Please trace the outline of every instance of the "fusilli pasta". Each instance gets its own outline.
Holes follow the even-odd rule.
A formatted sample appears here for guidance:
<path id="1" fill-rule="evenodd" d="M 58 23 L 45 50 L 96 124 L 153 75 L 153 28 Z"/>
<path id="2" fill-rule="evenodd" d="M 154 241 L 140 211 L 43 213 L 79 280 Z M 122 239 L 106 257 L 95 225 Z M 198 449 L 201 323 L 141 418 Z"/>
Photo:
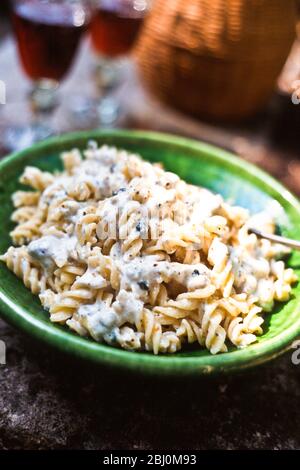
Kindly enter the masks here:
<path id="1" fill-rule="evenodd" d="M 65 172 L 53 174 L 28 166 L 19 181 L 32 187 L 34 191 L 18 191 L 12 196 L 15 209 L 11 219 L 17 224 L 11 234 L 14 245 L 1 258 L 34 294 L 39 294 L 43 307 L 49 311 L 51 321 L 67 325 L 78 334 L 130 350 L 145 350 L 155 353 L 174 353 L 186 345 L 194 343 L 206 348 L 213 354 L 226 352 L 230 344 L 238 348 L 248 346 L 262 333 L 263 312 L 272 310 L 275 301 L 287 301 L 291 294 L 291 285 L 297 280 L 293 271 L 277 258 L 284 252 L 283 248 L 248 233 L 248 227 L 256 225 L 270 232 L 274 232 L 274 222 L 266 213 L 251 217 L 245 209 L 230 205 L 206 189 L 187 184 L 174 174 L 163 170 L 162 165 L 145 162 L 139 156 L 108 146 L 99 147 L 92 141 L 83 155 L 77 149 L 62 153 Z"/>

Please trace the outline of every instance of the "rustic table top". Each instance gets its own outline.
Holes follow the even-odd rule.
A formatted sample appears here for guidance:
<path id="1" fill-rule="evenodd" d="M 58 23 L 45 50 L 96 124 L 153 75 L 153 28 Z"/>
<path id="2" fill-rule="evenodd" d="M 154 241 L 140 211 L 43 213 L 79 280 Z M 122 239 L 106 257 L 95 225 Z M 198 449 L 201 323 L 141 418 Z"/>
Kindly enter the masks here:
<path id="1" fill-rule="evenodd" d="M 0 448 L 16 449 L 82 448 L 87 449 L 238 449 L 244 448 L 261 449 L 295 449 L 300 447 L 300 367 L 292 364 L 291 353 L 263 367 L 235 376 L 209 379 L 181 380 L 165 380 L 116 374 L 93 365 L 77 362 L 27 338 L 0 320 L 0 339 L 5 341 L 7 348 L 7 364 L 0 366 Z M 264 168 L 277 177 L 300 196 L 300 170 L 299 147 L 300 107 L 292 104 L 289 96 L 283 94 L 275 96 L 267 110 L 255 119 L 242 125 L 215 125 L 197 121 L 166 108 L 158 103 L 143 90 L 134 70 L 130 70 L 127 79 L 118 92 L 124 113 L 120 123 L 123 127 L 152 129 L 184 135 L 208 141 L 233 151 Z M 29 115 L 24 104 L 28 83 L 20 69 L 12 39 L 5 35 L 0 44 L 0 78 L 7 84 L 7 104 L 0 108 L 0 136 L 9 122 L 27 121 Z M 53 122 L 57 130 L 61 132 L 76 128 L 68 108 L 75 95 L 93 96 L 94 91 L 91 78 L 92 59 L 88 44 L 84 44 L 72 74 L 61 87 L 61 105 L 55 114 Z M 3 147 L 0 153 L 5 154 Z"/>

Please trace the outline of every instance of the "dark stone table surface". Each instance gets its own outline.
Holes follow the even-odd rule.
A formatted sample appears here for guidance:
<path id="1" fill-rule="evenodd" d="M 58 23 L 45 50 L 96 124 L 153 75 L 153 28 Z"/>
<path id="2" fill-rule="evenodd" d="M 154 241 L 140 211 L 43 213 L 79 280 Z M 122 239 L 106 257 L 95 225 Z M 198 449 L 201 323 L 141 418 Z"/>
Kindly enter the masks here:
<path id="1" fill-rule="evenodd" d="M 11 449 L 150 449 L 300 449 L 300 365 L 292 365 L 291 352 L 269 364 L 243 374 L 219 378 L 171 379 L 145 378 L 131 374 L 119 374 L 67 357 L 32 340 L 0 320 L 0 340 L 5 341 L 7 350 L 7 365 L 0 365 L 0 448 Z M 137 128 L 148 128 L 181 134 L 208 141 L 234 151 L 246 159 L 261 166 L 283 181 L 290 188 L 300 196 L 300 169 L 299 148 L 300 108 L 291 104 L 290 97 L 282 93 L 275 96 L 269 108 L 256 119 L 242 125 L 214 125 L 197 121 L 165 108 L 146 94 L 133 73 L 118 93 L 127 118 L 119 125 Z M 28 84 L 21 73 L 11 38 L 5 37 L 0 45 L 0 78 L 7 83 L 7 104 L 0 111 L 0 133 L 10 119 L 27 119 L 26 114 L 15 112 L 14 105 L 24 104 L 24 97 Z M 55 124 L 61 132 L 75 127 L 65 115 L 64 106 L 73 93 L 82 92 L 82 83 L 86 84 L 84 92 L 92 94 L 89 75 L 91 58 L 85 43 L 72 75 L 62 87 L 63 104 L 54 117 Z"/>
<path id="2" fill-rule="evenodd" d="M 290 353 L 263 367 L 234 376 L 188 380 L 147 378 L 130 374 L 117 374 L 86 363 L 78 362 L 34 342 L 0 321 L 0 338 L 7 343 L 7 365 L 0 365 L 0 448 L 15 449 L 147 449 L 300 449 L 300 366 L 292 365 Z"/>

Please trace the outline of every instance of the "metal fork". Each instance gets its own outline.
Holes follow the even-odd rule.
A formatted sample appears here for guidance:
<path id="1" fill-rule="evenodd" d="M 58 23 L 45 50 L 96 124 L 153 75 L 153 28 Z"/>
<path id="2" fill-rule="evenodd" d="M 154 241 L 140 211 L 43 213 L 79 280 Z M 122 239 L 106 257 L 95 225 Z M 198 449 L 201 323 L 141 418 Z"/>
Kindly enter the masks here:
<path id="1" fill-rule="evenodd" d="M 260 238 L 263 238 L 271 241 L 272 242 L 278 243 L 286 246 L 296 250 L 300 250 L 300 241 L 298 241 L 281 236 L 272 234 L 268 234 L 260 231 L 254 228 L 249 228 L 248 231 L 249 233 L 253 233 Z"/>

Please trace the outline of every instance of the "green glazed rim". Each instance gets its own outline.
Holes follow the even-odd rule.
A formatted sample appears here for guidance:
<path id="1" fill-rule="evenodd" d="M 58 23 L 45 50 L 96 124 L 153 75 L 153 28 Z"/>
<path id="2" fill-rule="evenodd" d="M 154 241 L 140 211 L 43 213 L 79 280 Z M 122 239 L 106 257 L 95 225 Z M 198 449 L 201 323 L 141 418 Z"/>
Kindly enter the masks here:
<path id="1" fill-rule="evenodd" d="M 74 356 L 112 367 L 147 373 L 163 375 L 192 375 L 211 374 L 238 371 L 264 363 L 276 357 L 289 349 L 293 340 L 300 334 L 300 292 L 298 292 L 293 309 L 297 316 L 295 322 L 275 336 L 254 344 L 245 349 L 233 350 L 229 352 L 213 356 L 204 350 L 202 355 L 194 355 L 193 351 L 185 351 L 179 354 L 154 356 L 150 353 L 131 352 L 115 348 L 78 336 L 67 329 L 53 324 L 48 319 L 48 312 L 43 319 L 30 313 L 30 304 L 26 309 L 8 296 L 2 284 L 2 278 L 0 276 L 0 314 L 8 322 L 27 333 L 46 343 Z M 293 214 L 300 226 L 300 203 L 287 189 L 265 172 L 228 152 L 208 144 L 185 138 L 155 132 L 118 130 L 104 131 L 78 132 L 55 137 L 35 145 L 27 149 L 7 157 L 0 162 L 0 176 L 6 173 L 8 169 L 21 161 L 23 166 L 27 164 L 28 160 L 42 155 L 47 152 L 58 153 L 68 148 L 81 147 L 90 139 L 126 148 L 142 147 L 156 149 L 166 148 L 170 152 L 175 149 L 188 153 L 189 158 L 200 158 L 204 155 L 214 164 L 241 177 L 264 193 L 269 194 L 272 198 L 279 199 Z"/>

